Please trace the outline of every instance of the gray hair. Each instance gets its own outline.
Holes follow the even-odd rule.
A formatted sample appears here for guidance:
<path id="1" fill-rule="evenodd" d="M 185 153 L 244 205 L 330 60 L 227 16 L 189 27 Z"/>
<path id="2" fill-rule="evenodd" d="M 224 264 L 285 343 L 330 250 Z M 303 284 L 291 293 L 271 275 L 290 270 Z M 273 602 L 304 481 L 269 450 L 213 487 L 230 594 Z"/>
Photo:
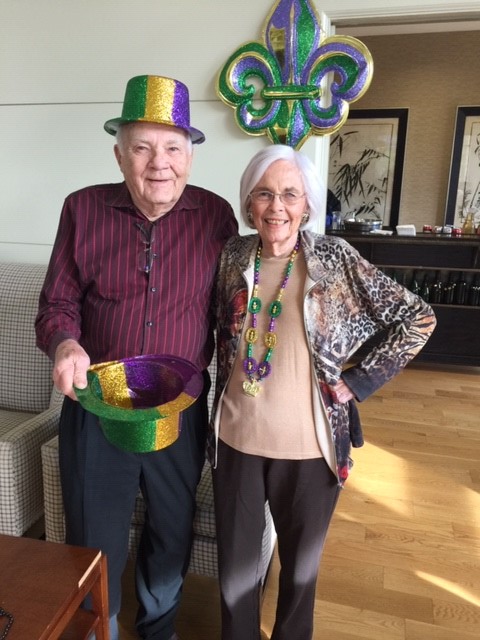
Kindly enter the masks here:
<path id="1" fill-rule="evenodd" d="M 281 160 L 287 161 L 295 165 L 302 175 L 309 214 L 309 221 L 300 226 L 304 229 L 308 228 L 315 229 L 322 209 L 325 205 L 325 188 L 320 179 L 316 168 L 312 161 L 305 155 L 286 145 L 274 144 L 256 153 L 249 162 L 241 177 L 240 186 L 240 213 L 243 221 L 248 227 L 252 226 L 248 218 L 248 212 L 250 201 L 250 194 L 270 166 L 275 162 Z"/>

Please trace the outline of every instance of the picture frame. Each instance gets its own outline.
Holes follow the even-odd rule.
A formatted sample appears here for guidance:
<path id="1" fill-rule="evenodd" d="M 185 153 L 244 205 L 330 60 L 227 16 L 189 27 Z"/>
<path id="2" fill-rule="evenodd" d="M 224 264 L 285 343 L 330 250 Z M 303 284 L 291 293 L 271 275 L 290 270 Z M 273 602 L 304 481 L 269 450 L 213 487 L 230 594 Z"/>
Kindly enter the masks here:
<path id="1" fill-rule="evenodd" d="M 462 227 L 467 211 L 472 209 L 476 212 L 480 212 L 480 106 L 458 106 L 456 114 L 449 180 L 445 214 L 445 224 L 457 227 Z"/>
<path id="2" fill-rule="evenodd" d="M 393 228 L 398 224 L 408 119 L 408 108 L 384 109 L 362 109 L 350 110 L 348 118 L 340 130 L 331 136 L 328 181 L 328 187 L 341 204 L 341 219 L 346 220 L 382 220 L 382 227 Z"/>

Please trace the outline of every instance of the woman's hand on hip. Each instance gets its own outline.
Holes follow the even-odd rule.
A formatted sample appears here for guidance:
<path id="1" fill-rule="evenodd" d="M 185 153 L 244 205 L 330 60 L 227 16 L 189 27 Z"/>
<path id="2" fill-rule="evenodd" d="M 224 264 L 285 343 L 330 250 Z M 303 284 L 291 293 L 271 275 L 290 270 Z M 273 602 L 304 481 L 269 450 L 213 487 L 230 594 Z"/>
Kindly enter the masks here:
<path id="1" fill-rule="evenodd" d="M 354 398 L 354 395 L 346 383 L 341 379 L 335 384 L 330 387 L 332 392 L 336 398 L 340 403 L 346 403 L 350 400 Z"/>

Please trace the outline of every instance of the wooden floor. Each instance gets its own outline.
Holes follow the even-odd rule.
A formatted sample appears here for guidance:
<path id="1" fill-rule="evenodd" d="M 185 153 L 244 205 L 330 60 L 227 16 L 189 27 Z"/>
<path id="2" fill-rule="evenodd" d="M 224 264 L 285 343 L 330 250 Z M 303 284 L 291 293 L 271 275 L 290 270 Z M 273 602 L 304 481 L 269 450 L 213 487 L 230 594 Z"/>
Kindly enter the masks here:
<path id="1" fill-rule="evenodd" d="M 331 526 L 319 575 L 315 613 L 315 640 L 479 640 L 480 634 L 480 369 L 434 368 L 417 364 L 410 367 L 360 406 L 367 445 L 354 451 L 355 467 L 340 500 Z M 219 640 L 218 592 L 215 580 L 188 575 L 177 630 L 182 640 Z M 278 563 L 275 558 L 270 574 L 263 607 L 262 628 L 267 638 L 270 634 L 274 617 Z M 125 577 L 125 604 L 119 620 L 125 629 L 122 640 L 133 640 L 132 622 L 135 609 L 130 568 Z"/>

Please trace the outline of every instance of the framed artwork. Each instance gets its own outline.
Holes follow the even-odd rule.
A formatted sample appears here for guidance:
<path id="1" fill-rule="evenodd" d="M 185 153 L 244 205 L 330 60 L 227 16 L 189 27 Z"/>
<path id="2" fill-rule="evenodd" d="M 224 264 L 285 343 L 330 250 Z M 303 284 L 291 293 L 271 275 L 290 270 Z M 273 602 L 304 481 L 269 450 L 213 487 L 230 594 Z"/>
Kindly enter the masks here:
<path id="1" fill-rule="evenodd" d="M 459 106 L 457 109 L 452 154 L 445 218 L 445 224 L 451 224 L 457 227 L 461 227 L 468 211 L 472 209 L 476 212 L 480 212 L 480 106 Z"/>
<path id="2" fill-rule="evenodd" d="M 350 110 L 348 119 L 338 132 L 331 136 L 330 148 L 328 187 L 340 202 L 342 219 L 369 220 L 381 220 L 384 227 L 395 227 L 398 223 L 408 116 L 408 108 L 396 109 L 366 109 Z"/>

